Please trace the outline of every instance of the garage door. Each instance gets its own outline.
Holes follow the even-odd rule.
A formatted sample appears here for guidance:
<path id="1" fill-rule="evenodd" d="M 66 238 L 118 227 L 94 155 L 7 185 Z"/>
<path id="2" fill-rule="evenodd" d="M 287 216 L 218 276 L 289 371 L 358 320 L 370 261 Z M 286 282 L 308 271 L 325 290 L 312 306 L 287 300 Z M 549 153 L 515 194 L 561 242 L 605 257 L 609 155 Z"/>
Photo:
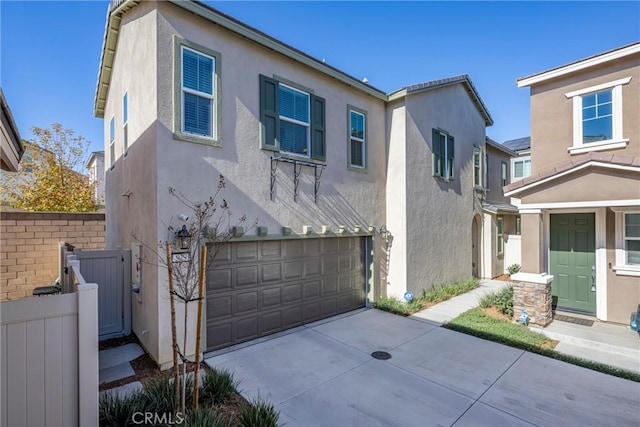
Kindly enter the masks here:
<path id="1" fill-rule="evenodd" d="M 359 237 L 303 239 L 226 243 L 222 245 L 214 262 L 207 272 L 206 314 L 207 318 L 207 352 L 363 307 L 366 300 L 365 269 L 365 238 Z"/>

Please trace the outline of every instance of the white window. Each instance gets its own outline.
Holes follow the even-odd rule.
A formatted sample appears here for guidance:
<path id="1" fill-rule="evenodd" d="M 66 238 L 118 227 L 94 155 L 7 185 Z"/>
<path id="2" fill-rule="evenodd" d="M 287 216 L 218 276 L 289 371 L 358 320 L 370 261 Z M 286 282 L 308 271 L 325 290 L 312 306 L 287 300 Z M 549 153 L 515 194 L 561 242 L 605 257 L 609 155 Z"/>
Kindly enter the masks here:
<path id="1" fill-rule="evenodd" d="M 349 166 L 362 169 L 366 167 L 365 163 L 366 155 L 366 118 L 365 114 L 353 110 L 349 110 L 349 160 Z"/>
<path id="2" fill-rule="evenodd" d="M 616 233 L 616 264 L 614 268 L 616 274 L 623 275 L 640 276 L 640 211 L 625 212 L 623 211 L 616 211 L 615 215 Z"/>
<path id="3" fill-rule="evenodd" d="M 454 151 L 455 144 L 454 137 L 444 132 L 437 129 L 432 129 L 432 165 L 433 175 L 441 178 L 445 180 L 450 181 L 454 179 Z"/>
<path id="4" fill-rule="evenodd" d="M 310 94 L 281 83 L 279 85 L 279 108 L 280 130 L 280 151 L 284 152 L 306 156 L 308 157 L 310 152 Z"/>
<path id="5" fill-rule="evenodd" d="M 501 179 L 502 187 L 503 187 L 509 184 L 508 177 L 508 167 L 506 162 L 502 161 L 501 164 Z"/>
<path id="6" fill-rule="evenodd" d="M 511 182 L 516 181 L 531 175 L 531 160 L 529 156 L 525 157 L 519 157 L 511 159 L 511 172 L 512 170 L 511 178 Z"/>
<path id="7" fill-rule="evenodd" d="M 115 118 L 113 115 L 110 120 L 109 127 L 109 141 L 110 161 L 110 165 L 113 166 L 115 162 Z"/>
<path id="8" fill-rule="evenodd" d="M 215 58 L 195 51 L 182 45 L 181 52 L 182 65 L 181 76 L 181 83 L 182 127 L 181 132 L 211 138 L 215 138 L 215 122 L 216 108 L 214 86 Z"/>
<path id="9" fill-rule="evenodd" d="M 572 154 L 577 154 L 592 151 L 607 150 L 625 147 L 629 141 L 623 137 L 622 86 L 630 83 L 631 77 L 626 78 L 575 91 L 566 93 L 566 97 L 573 100 L 573 145 L 567 149 Z"/>
<path id="10" fill-rule="evenodd" d="M 640 213 L 626 213 L 624 216 L 624 225 L 623 236 L 624 240 L 625 262 L 626 265 L 636 265 L 640 266 Z"/>
<path id="11" fill-rule="evenodd" d="M 504 247 L 503 234 L 504 232 L 503 217 L 499 216 L 496 219 L 496 234 L 497 238 L 496 245 L 497 253 L 498 255 L 502 255 L 504 251 Z"/>
<path id="12" fill-rule="evenodd" d="M 483 169 L 487 170 L 483 166 L 482 148 L 475 145 L 473 153 L 473 184 L 475 188 L 483 188 L 483 182 L 482 182 L 484 175 Z"/>
<path id="13" fill-rule="evenodd" d="M 129 93 L 125 92 L 123 98 L 123 151 L 126 155 L 128 148 L 128 94 Z"/>

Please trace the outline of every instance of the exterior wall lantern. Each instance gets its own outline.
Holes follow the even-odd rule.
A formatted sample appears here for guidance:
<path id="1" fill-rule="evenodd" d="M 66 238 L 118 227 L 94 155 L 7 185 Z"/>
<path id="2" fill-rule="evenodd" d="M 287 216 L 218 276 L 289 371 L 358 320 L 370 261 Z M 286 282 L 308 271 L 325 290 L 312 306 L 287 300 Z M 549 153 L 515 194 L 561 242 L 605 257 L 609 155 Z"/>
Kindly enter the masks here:
<path id="1" fill-rule="evenodd" d="M 191 246 L 191 237 L 192 237 L 187 228 L 186 225 L 183 225 L 182 228 L 175 233 L 175 237 L 174 246 L 182 251 L 188 251 Z"/>

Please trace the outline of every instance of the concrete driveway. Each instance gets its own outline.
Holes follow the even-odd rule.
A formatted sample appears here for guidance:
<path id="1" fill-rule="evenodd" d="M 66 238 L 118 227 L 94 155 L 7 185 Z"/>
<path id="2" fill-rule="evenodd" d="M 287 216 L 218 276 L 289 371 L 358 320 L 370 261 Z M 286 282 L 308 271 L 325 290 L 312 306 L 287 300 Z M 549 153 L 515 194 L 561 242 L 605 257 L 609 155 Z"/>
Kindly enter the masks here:
<path id="1" fill-rule="evenodd" d="M 239 388 L 246 399 L 259 397 L 275 405 L 280 414 L 280 423 L 289 426 L 527 426 L 534 425 L 557 426 L 638 426 L 640 422 L 640 384 L 610 376 L 445 329 L 426 322 L 402 317 L 371 309 L 301 327 L 282 335 L 241 346 L 225 353 L 217 352 L 205 360 L 209 366 L 229 369 L 240 382 Z M 388 351 L 392 357 L 388 360 L 375 360 L 370 354 L 375 351 Z"/>

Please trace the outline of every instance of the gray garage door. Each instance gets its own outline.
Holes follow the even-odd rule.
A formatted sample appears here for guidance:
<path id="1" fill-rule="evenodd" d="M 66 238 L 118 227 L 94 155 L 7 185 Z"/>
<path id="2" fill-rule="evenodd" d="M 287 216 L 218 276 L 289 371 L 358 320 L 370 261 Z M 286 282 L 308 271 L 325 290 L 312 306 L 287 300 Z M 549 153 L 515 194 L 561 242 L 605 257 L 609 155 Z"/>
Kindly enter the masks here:
<path id="1" fill-rule="evenodd" d="M 207 316 L 207 352 L 359 308 L 364 307 L 366 298 L 365 275 L 365 243 L 362 237 L 307 239 L 227 243 L 221 246 L 213 266 L 207 272 L 206 312 Z"/>

